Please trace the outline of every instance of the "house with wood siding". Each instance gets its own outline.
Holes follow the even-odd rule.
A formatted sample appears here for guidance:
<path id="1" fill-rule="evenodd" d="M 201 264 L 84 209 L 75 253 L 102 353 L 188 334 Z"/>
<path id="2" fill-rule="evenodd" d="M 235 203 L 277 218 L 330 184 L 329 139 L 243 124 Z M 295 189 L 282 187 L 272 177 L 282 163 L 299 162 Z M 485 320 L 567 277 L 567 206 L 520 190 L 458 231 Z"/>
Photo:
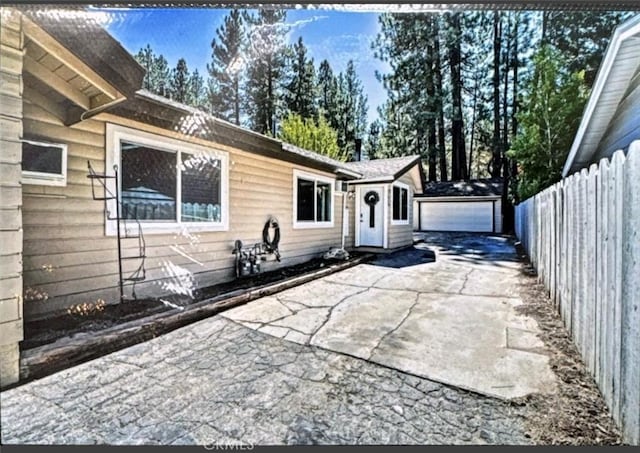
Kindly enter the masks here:
<path id="1" fill-rule="evenodd" d="M 18 379 L 19 342 L 23 339 L 23 319 L 42 319 L 76 305 L 118 302 L 120 275 L 140 275 L 139 281 L 127 281 L 124 289 L 130 293 L 134 285 L 137 297 L 155 297 L 167 294 L 189 294 L 196 289 L 236 278 L 234 251 L 238 243 L 259 243 L 269 222 L 277 218 L 280 261 L 271 256 L 261 269 L 269 270 L 310 260 L 335 247 L 393 250 L 412 244 L 412 196 L 422 191 L 423 176 L 419 157 L 363 162 L 343 163 L 236 126 L 196 109 L 141 90 L 144 71 L 124 48 L 80 9 L 52 16 L 42 9 L 3 7 L 1 24 L 0 177 L 2 225 L 0 229 L 1 292 L 0 297 L 0 382 L 4 386 Z M 144 255 L 144 275 L 136 274 Z"/>

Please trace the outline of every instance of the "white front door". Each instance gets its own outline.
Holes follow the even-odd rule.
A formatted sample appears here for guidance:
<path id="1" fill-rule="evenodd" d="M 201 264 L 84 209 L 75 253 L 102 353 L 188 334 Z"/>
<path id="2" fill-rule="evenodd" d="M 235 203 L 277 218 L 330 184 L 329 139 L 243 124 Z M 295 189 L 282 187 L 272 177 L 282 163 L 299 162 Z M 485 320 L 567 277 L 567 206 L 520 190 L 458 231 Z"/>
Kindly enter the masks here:
<path id="1" fill-rule="evenodd" d="M 384 241 L 384 187 L 380 186 L 362 186 L 358 189 L 359 195 L 359 233 L 359 245 L 364 246 L 383 247 Z"/>

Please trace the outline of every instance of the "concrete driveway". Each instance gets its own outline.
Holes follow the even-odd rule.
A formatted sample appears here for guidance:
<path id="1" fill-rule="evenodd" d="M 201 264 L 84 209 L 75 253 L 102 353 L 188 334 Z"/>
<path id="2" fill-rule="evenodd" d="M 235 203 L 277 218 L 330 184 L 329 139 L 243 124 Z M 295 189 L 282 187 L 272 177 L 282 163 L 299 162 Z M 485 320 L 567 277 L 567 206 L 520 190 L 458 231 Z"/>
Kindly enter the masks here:
<path id="1" fill-rule="evenodd" d="M 542 342 L 537 338 L 538 326 L 533 319 L 518 314 L 516 308 L 522 303 L 518 289 L 521 265 L 510 240 L 498 235 L 443 234 L 423 234 L 429 245 L 419 243 L 412 249 L 384 256 L 369 264 L 364 264 L 225 312 L 223 316 L 244 326 L 286 340 L 360 358 L 418 376 L 497 398 L 509 399 L 533 393 L 546 393 L 555 391 L 555 376 L 550 369 Z"/>
<path id="2" fill-rule="evenodd" d="M 506 398 L 534 391 L 551 392 L 555 385 L 532 320 L 517 315 L 519 266 L 510 243 L 501 238 L 448 235 L 429 237 L 430 249 L 421 246 L 322 279 L 198 322 L 150 340 L 0 393 L 0 437 L 3 444 L 91 444 L 200 445 L 209 450 L 247 448 L 253 445 L 312 444 L 531 444 L 530 425 L 541 409 L 469 392 L 458 387 Z"/>

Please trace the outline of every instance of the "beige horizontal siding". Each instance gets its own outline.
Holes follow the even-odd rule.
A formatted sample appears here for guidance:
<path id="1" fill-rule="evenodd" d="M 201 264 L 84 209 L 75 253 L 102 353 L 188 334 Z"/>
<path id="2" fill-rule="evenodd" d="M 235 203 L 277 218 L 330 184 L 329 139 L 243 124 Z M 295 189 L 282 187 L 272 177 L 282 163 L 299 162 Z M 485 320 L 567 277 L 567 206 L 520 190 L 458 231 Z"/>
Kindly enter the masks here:
<path id="1" fill-rule="evenodd" d="M 408 225 L 396 225 L 392 224 L 393 204 L 393 196 L 392 185 L 390 185 L 388 198 L 389 202 L 389 220 L 388 233 L 389 237 L 388 242 L 388 248 L 392 249 L 404 247 L 411 245 L 413 242 L 413 227 L 412 223 L 413 215 L 412 211 L 413 207 L 413 201 L 409 199 L 408 214 Z M 413 194 L 415 193 L 416 189 L 411 172 L 407 172 L 398 179 L 398 181 L 408 185 Z"/>
<path id="2" fill-rule="evenodd" d="M 22 221 L 21 167 L 22 155 L 20 140 L 23 134 L 22 115 L 22 93 L 23 37 L 20 13 L 10 8 L 2 7 L 0 11 L 0 246 L 0 385 L 3 386 L 17 381 L 19 374 L 19 354 L 18 342 L 23 339 L 22 258 L 22 240 L 23 236 Z"/>
<path id="3" fill-rule="evenodd" d="M 24 203 L 24 264 L 25 286 L 47 294 L 47 301 L 28 301 L 24 310 L 29 317 L 41 317 L 49 313 L 63 310 L 69 305 L 104 298 L 109 304 L 117 300 L 118 266 L 115 237 L 105 237 L 104 202 L 92 200 L 90 182 L 87 178 L 87 158 L 98 172 L 104 171 L 105 151 L 105 120 L 141 130 L 175 138 L 177 134 L 109 115 L 103 115 L 71 127 L 64 127 L 56 117 L 34 104 L 29 103 L 25 110 L 25 131 L 36 136 L 68 145 L 67 187 L 25 186 Z M 139 297 L 163 295 L 163 285 L 172 283 L 171 266 L 178 266 L 191 272 L 197 286 L 212 285 L 234 278 L 234 258 L 231 252 L 237 239 L 248 245 L 262 241 L 262 230 L 270 215 L 278 218 L 280 226 L 282 263 L 270 261 L 263 264 L 263 269 L 267 270 L 308 260 L 341 243 L 342 196 L 334 196 L 334 228 L 293 229 L 293 168 L 322 175 L 328 174 L 197 139 L 188 139 L 194 143 L 229 152 L 229 232 L 193 232 L 190 237 L 177 231 L 166 234 L 145 234 L 147 280 L 135 286 Z M 137 239 L 128 239 L 123 242 L 123 256 L 137 253 Z M 136 269 L 138 260 L 123 261 L 125 274 Z M 31 88 L 26 87 L 26 99 Z"/>

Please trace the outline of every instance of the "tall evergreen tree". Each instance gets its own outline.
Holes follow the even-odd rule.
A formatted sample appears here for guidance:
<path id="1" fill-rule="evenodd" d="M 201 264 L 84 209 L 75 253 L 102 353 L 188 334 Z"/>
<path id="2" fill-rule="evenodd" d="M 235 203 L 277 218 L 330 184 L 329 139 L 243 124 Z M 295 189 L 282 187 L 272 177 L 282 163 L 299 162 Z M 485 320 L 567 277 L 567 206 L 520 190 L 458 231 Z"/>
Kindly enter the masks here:
<path id="1" fill-rule="evenodd" d="M 188 83 L 188 91 L 187 102 L 188 104 L 198 108 L 205 109 L 206 99 L 206 88 L 204 78 L 200 75 L 198 70 L 196 68 L 191 74 Z"/>
<path id="2" fill-rule="evenodd" d="M 189 101 L 189 86 L 190 76 L 185 58 L 180 58 L 177 63 L 176 67 L 172 71 L 172 76 L 170 82 L 170 98 L 178 102 L 185 103 Z"/>
<path id="3" fill-rule="evenodd" d="M 245 64 L 243 57 L 244 34 L 242 17 L 239 10 L 234 9 L 225 17 L 223 25 L 216 30 L 216 37 L 211 42 L 212 52 L 211 62 L 207 66 L 210 78 L 208 93 L 210 108 L 212 113 L 224 119 L 239 125 L 241 121 L 241 113 L 242 95 L 241 90 L 243 70 Z"/>
<path id="4" fill-rule="evenodd" d="M 143 88 L 155 94 L 162 96 L 169 97 L 170 93 L 170 86 L 171 72 L 167 61 L 163 55 L 156 55 L 148 43 L 145 47 L 140 49 L 135 58 L 138 62 L 145 70 L 145 74 L 142 87 Z"/>
<path id="5" fill-rule="evenodd" d="M 355 66 L 352 60 L 349 59 L 345 72 L 339 74 L 337 79 L 336 114 L 336 118 L 329 118 L 329 122 L 338 134 L 338 143 L 341 149 L 349 155 L 353 157 L 355 148 L 355 140 L 358 138 L 363 138 L 366 132 L 367 120 L 368 100 L 364 90 L 363 85 L 355 70 Z"/>
<path id="6" fill-rule="evenodd" d="M 249 58 L 246 85 L 246 91 L 247 99 L 246 106 L 251 128 L 257 132 L 275 135 L 276 131 L 276 124 L 280 111 L 280 85 L 282 80 L 284 64 L 284 54 L 286 30 L 284 26 L 286 15 L 285 10 L 275 9 L 260 9 L 256 15 L 244 14 L 245 21 L 248 25 L 248 54 Z"/>
<path id="7" fill-rule="evenodd" d="M 316 116 L 315 75 L 315 70 L 313 60 L 307 57 L 307 50 L 303 42 L 302 36 L 297 43 L 294 44 L 288 56 L 287 68 L 288 70 L 288 79 L 285 85 L 284 96 L 285 105 L 288 111 L 298 114 L 303 118 L 311 118 Z"/>
<path id="8" fill-rule="evenodd" d="M 452 180 L 467 179 L 465 143 L 464 124 L 462 100 L 461 38 L 462 34 L 460 13 L 451 13 L 448 17 L 448 24 L 451 30 L 450 39 L 448 43 L 450 72 L 452 95 L 452 118 L 451 122 L 452 148 Z"/>
<path id="9" fill-rule="evenodd" d="M 317 86 L 316 90 L 318 97 L 317 103 L 320 113 L 324 115 L 327 120 L 335 116 L 336 107 L 337 85 L 337 81 L 329 62 L 325 59 L 319 65 L 317 77 Z"/>

